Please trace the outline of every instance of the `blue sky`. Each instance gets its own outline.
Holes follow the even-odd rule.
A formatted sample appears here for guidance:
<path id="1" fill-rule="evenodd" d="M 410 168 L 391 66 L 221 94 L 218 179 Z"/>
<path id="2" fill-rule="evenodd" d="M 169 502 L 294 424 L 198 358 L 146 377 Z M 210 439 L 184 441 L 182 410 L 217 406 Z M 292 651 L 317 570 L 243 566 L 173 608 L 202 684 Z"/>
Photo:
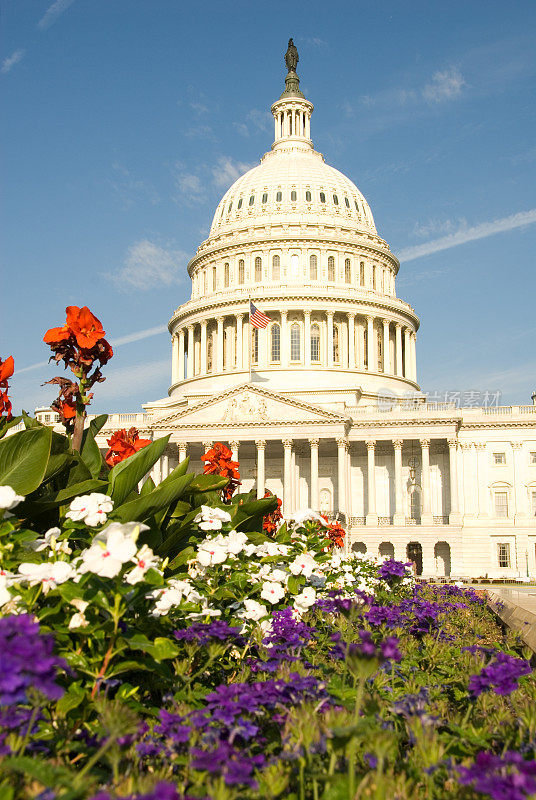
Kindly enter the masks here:
<path id="1" fill-rule="evenodd" d="M 185 265 L 207 233 L 217 202 L 233 180 L 270 148 L 274 132 L 268 108 L 281 92 L 284 75 L 282 55 L 290 35 L 299 47 L 301 87 L 315 106 L 311 130 L 316 149 L 357 184 L 371 205 L 379 231 L 402 260 L 396 291 L 415 308 L 421 319 L 417 356 L 419 382 L 427 392 L 502 391 L 502 403 L 528 403 L 536 385 L 535 316 L 536 184 L 534 1 L 464 0 L 445 3 L 408 1 L 294 2 L 139 0 L 0 0 L 3 32 L 0 76 L 3 98 L 2 164 L 4 177 L 0 356 L 14 355 L 17 371 L 11 385 L 14 406 L 31 409 L 54 398 L 54 388 L 39 385 L 56 374 L 41 339 L 46 328 L 63 324 L 65 305 L 88 305 L 101 320 L 117 352 L 106 369 L 107 381 L 96 388 L 93 412 L 137 410 L 143 402 L 166 396 L 170 375 L 170 345 L 165 326 L 174 309 L 190 296 Z"/>

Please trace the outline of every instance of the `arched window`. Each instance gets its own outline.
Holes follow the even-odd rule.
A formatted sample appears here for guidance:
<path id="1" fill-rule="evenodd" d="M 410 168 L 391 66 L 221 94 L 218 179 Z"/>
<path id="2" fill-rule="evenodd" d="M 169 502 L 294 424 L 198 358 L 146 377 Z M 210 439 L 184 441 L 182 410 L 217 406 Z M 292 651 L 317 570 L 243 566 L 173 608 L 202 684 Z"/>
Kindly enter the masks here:
<path id="1" fill-rule="evenodd" d="M 228 334 L 228 330 L 224 327 L 223 334 L 223 370 L 227 370 L 229 365 L 228 352 L 229 338 Z"/>
<path id="2" fill-rule="evenodd" d="M 299 362 L 301 358 L 301 342 L 300 327 L 298 323 L 291 324 L 290 335 L 290 360 L 294 362 Z"/>
<path id="3" fill-rule="evenodd" d="M 376 265 L 373 265 L 372 270 L 372 287 L 374 291 L 376 288 Z"/>
<path id="4" fill-rule="evenodd" d="M 377 357 L 378 371 L 383 371 L 383 342 L 382 331 L 378 329 L 377 334 Z"/>
<path id="5" fill-rule="evenodd" d="M 273 323 L 271 327 L 271 362 L 280 362 L 280 327 L 278 323 Z"/>
<path id="6" fill-rule="evenodd" d="M 268 194 L 267 193 L 263 193 L 261 203 L 262 201 L 262 205 L 263 204 L 267 203 L 268 198 Z"/>
<path id="7" fill-rule="evenodd" d="M 259 341 L 258 328 L 253 328 L 252 334 L 252 338 L 251 357 L 254 364 L 258 363 L 259 345 Z"/>
<path id="8" fill-rule="evenodd" d="M 238 265 L 238 283 L 240 284 L 244 284 L 245 280 L 245 263 L 243 259 L 240 259 Z"/>
<path id="9" fill-rule="evenodd" d="M 340 348 L 339 344 L 340 340 L 339 329 L 339 325 L 335 324 L 333 327 L 333 363 L 338 364 L 340 363 Z"/>
<path id="10" fill-rule="evenodd" d="M 339 202 L 338 200 L 338 196 L 334 194 L 333 197 L 333 199 L 334 205 L 338 206 Z"/>
<path id="11" fill-rule="evenodd" d="M 272 281 L 280 281 L 280 259 L 279 255 L 274 255 L 272 259 Z"/>
<path id="12" fill-rule="evenodd" d="M 364 346 L 363 355 L 363 363 L 366 370 L 369 366 L 368 363 L 368 330 L 365 326 L 363 333 L 363 348 Z"/>
<path id="13" fill-rule="evenodd" d="M 228 209 L 228 214 L 230 214 L 232 210 L 232 204 L 233 206 L 232 200 L 229 204 Z"/>
<path id="14" fill-rule="evenodd" d="M 335 259 L 333 256 L 329 256 L 328 259 L 328 281 L 331 282 L 335 282 Z"/>
<path id="15" fill-rule="evenodd" d="M 313 254 L 310 257 L 310 280 L 318 280 L 318 261 L 317 256 Z"/>
<path id="16" fill-rule="evenodd" d="M 212 335 L 210 334 L 207 340 L 207 371 L 212 373 L 213 365 L 213 346 Z"/>
<path id="17" fill-rule="evenodd" d="M 379 556 L 385 558 L 394 559 L 395 555 L 394 545 L 390 542 L 382 542 L 379 546 Z"/>
<path id="18" fill-rule="evenodd" d="M 310 343 L 311 357 L 311 361 L 318 363 L 320 360 L 320 328 L 318 324 L 314 323 L 311 327 L 311 339 Z"/>
<path id="19" fill-rule="evenodd" d="M 311 202 L 311 193 L 308 189 L 306 192 L 306 202 Z"/>
<path id="20" fill-rule="evenodd" d="M 282 193 L 281 191 L 277 191 L 276 196 L 276 202 L 281 202 L 282 200 Z"/>
<path id="21" fill-rule="evenodd" d="M 216 292 L 217 286 L 217 270 L 216 266 L 213 266 L 212 273 L 212 290 Z"/>
<path id="22" fill-rule="evenodd" d="M 422 546 L 420 542 L 409 542 L 406 549 L 407 559 L 415 564 L 415 572 L 417 575 L 421 575 L 423 570 L 423 563 Z"/>
<path id="23" fill-rule="evenodd" d="M 324 192 L 320 192 L 320 201 L 321 203 L 325 203 L 326 201 L 325 193 Z"/>
<path id="24" fill-rule="evenodd" d="M 348 258 L 346 259 L 345 260 L 345 283 L 347 284 L 351 284 L 351 262 L 349 258 Z"/>
<path id="25" fill-rule="evenodd" d="M 348 197 L 345 196 L 345 204 L 347 208 L 350 208 L 350 203 Z"/>
<path id="26" fill-rule="evenodd" d="M 243 199 L 241 197 L 238 202 L 237 208 L 239 209 L 241 208 L 243 203 Z"/>
<path id="27" fill-rule="evenodd" d="M 260 257 L 256 257 L 254 262 L 255 266 L 255 282 L 261 282 L 262 280 L 262 261 Z"/>
<path id="28" fill-rule="evenodd" d="M 361 261 L 360 264 L 360 285 L 363 286 L 365 285 L 365 265 L 363 261 Z"/>
<path id="29" fill-rule="evenodd" d="M 254 205 L 254 201 L 255 199 L 254 195 L 251 195 L 249 199 L 249 206 L 253 206 Z"/>
<path id="30" fill-rule="evenodd" d="M 224 266 L 224 287 L 227 288 L 229 287 L 230 273 L 229 263 L 225 263 Z"/>
<path id="31" fill-rule="evenodd" d="M 203 278 L 204 294 L 206 295 L 208 288 L 207 283 L 208 279 L 207 272 L 208 271 L 204 270 Z"/>
<path id="32" fill-rule="evenodd" d="M 359 207 L 357 201 L 358 200 L 354 200 L 354 202 L 355 208 L 359 215 Z"/>
<path id="33" fill-rule="evenodd" d="M 297 193 L 294 189 L 292 192 L 291 190 L 291 200 L 292 202 L 296 202 L 297 200 Z"/>

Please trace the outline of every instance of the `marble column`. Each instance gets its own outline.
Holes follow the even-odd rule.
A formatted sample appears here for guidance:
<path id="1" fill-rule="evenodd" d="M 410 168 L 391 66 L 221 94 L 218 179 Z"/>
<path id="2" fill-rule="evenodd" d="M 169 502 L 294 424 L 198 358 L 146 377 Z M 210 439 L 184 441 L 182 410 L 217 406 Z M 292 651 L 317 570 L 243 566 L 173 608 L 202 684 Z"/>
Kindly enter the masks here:
<path id="1" fill-rule="evenodd" d="M 161 475 L 163 481 L 168 477 L 170 471 L 169 468 L 169 457 L 167 454 L 163 454 L 161 458 Z"/>
<path id="2" fill-rule="evenodd" d="M 403 376 L 402 357 L 402 326 L 400 323 L 396 323 L 395 330 L 395 339 L 396 361 L 396 376 L 401 377 Z"/>
<path id="3" fill-rule="evenodd" d="M 291 503 L 291 473 L 292 451 L 293 439 L 283 439 L 284 457 L 284 467 L 283 490 L 283 513 L 287 519 L 292 514 Z"/>
<path id="4" fill-rule="evenodd" d="M 475 442 L 477 470 L 477 485 L 478 507 L 478 518 L 485 518 L 489 517 L 489 491 L 487 486 L 488 466 L 488 456 L 486 443 L 482 442 Z"/>
<path id="5" fill-rule="evenodd" d="M 186 459 L 187 455 L 187 444 L 185 443 L 179 443 L 178 448 L 179 459 L 179 463 L 180 463 Z"/>
<path id="6" fill-rule="evenodd" d="M 200 357 L 200 371 L 203 376 L 207 374 L 207 328 L 208 320 L 202 320 L 201 323 L 200 350 L 201 350 Z"/>
<path id="7" fill-rule="evenodd" d="M 368 372 L 377 372 L 376 356 L 375 339 L 374 318 L 370 316 L 366 316 L 367 326 L 367 352 Z"/>
<path id="8" fill-rule="evenodd" d="M 281 313 L 281 337 L 280 341 L 281 361 L 281 367 L 287 367 L 289 358 L 288 341 L 288 332 L 287 315 L 287 311 L 283 310 Z"/>
<path id="9" fill-rule="evenodd" d="M 187 378 L 190 379 L 194 376 L 194 325 L 190 324 L 187 328 L 188 333 L 187 346 Z"/>
<path id="10" fill-rule="evenodd" d="M 404 330 L 404 367 L 403 371 L 404 373 L 404 377 L 411 379 L 411 355 L 410 334 L 410 330 L 406 327 Z"/>
<path id="11" fill-rule="evenodd" d="M 318 459 L 319 441 L 318 437 L 309 439 L 310 449 L 310 467 L 311 475 L 310 500 L 311 508 L 315 511 L 319 512 L 319 464 Z"/>
<path id="12" fill-rule="evenodd" d="M 290 505 L 292 513 L 296 510 L 296 451 L 294 447 L 291 452 L 291 468 L 290 473 L 291 477 L 290 484 Z"/>
<path id="13" fill-rule="evenodd" d="M 239 441 L 230 441 L 229 444 L 232 454 L 232 460 L 234 461 L 238 461 L 239 459 Z"/>
<path id="14" fill-rule="evenodd" d="M 431 510 L 430 481 L 430 439 L 420 439 L 421 451 L 421 499 L 422 503 L 421 518 L 421 525 L 429 525 L 433 524 L 433 516 Z"/>
<path id="15" fill-rule="evenodd" d="M 185 376 L 184 352 L 185 342 L 184 330 L 185 329 L 181 328 L 178 335 L 178 356 L 177 375 L 177 379 L 179 382 L 184 380 Z"/>
<path id="16" fill-rule="evenodd" d="M 244 314 L 236 314 L 236 368 L 238 370 L 243 370 L 243 324 Z"/>
<path id="17" fill-rule="evenodd" d="M 391 374 L 390 353 L 390 322 L 387 320 L 383 320 L 383 370 L 384 374 Z"/>
<path id="18" fill-rule="evenodd" d="M 350 444 L 347 440 L 346 447 L 346 474 L 345 478 L 346 496 L 346 507 L 347 521 L 348 523 L 353 513 L 352 508 L 353 507 L 352 500 L 352 487 L 351 464 L 351 455 Z"/>
<path id="19" fill-rule="evenodd" d="M 327 311 L 327 356 L 326 363 L 328 367 L 333 367 L 333 327 L 334 311 Z"/>
<path id="20" fill-rule="evenodd" d="M 413 332 L 411 338 L 411 347 L 412 369 L 412 378 L 414 382 L 417 382 L 417 374 L 416 351 L 416 334 L 417 333 Z"/>
<path id="21" fill-rule="evenodd" d="M 338 457 L 338 494 L 337 498 L 338 502 L 338 510 L 341 515 L 346 515 L 346 497 L 345 488 L 346 466 L 346 439 L 344 438 L 337 439 Z"/>
<path id="22" fill-rule="evenodd" d="M 355 313 L 348 313 L 348 369 L 352 370 L 356 368 L 355 349 Z"/>
<path id="23" fill-rule="evenodd" d="M 522 451 L 522 442 L 511 442 L 513 461 L 513 489 L 512 494 L 514 502 L 514 523 L 524 521 L 526 525 L 528 515 L 526 507 L 526 493 L 522 479 L 523 471 L 521 459 Z"/>
<path id="24" fill-rule="evenodd" d="M 176 334 L 172 334 L 172 372 L 171 381 L 173 386 L 178 380 L 179 357 L 178 348 L 178 338 Z"/>
<path id="25" fill-rule="evenodd" d="M 403 499 L 402 457 L 403 440 L 393 440 L 394 454 L 395 478 L 395 510 L 393 524 L 397 526 L 405 526 L 405 515 Z"/>
<path id="26" fill-rule="evenodd" d="M 457 439 L 448 439 L 449 455 L 449 468 L 450 490 L 450 505 L 449 524 L 460 524 L 461 520 L 461 516 L 459 512 L 458 501 L 458 485 L 457 462 Z"/>
<path id="27" fill-rule="evenodd" d="M 265 454 L 266 440 L 256 440 L 257 456 L 257 485 L 256 490 L 257 498 L 259 499 L 264 497 L 265 489 Z"/>
<path id="28" fill-rule="evenodd" d="M 368 504 L 368 512 L 366 516 L 366 525 L 378 526 L 378 516 L 376 510 L 376 495 L 375 472 L 375 450 L 376 442 L 373 440 L 366 441 L 367 451 L 367 482 Z"/>
<path id="29" fill-rule="evenodd" d="M 365 327 L 363 321 L 359 320 L 357 324 L 358 342 L 357 365 L 359 371 L 363 372 L 365 368 Z"/>
<path id="30" fill-rule="evenodd" d="M 223 329 L 224 317 L 217 317 L 217 330 L 216 343 L 217 347 L 216 354 L 216 372 L 220 373 L 223 372 L 223 366 L 224 360 L 223 356 L 224 348 L 224 334 Z"/>
<path id="31" fill-rule="evenodd" d="M 304 341 L 303 345 L 304 349 L 304 361 L 305 367 L 311 367 L 311 314 L 310 310 L 304 310 Z"/>

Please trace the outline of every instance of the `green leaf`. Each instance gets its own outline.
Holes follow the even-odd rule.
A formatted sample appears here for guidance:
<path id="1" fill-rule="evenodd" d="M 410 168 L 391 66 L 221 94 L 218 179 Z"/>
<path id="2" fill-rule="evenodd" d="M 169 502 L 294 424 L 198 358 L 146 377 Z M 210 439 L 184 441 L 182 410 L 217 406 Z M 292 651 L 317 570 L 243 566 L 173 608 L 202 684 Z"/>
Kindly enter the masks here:
<path id="1" fill-rule="evenodd" d="M 64 505 L 75 497 L 95 492 L 102 492 L 106 489 L 107 485 L 106 481 L 95 480 L 91 479 L 69 486 L 66 488 L 23 503 L 18 508 L 22 513 L 24 517 L 30 517 L 34 515 L 38 515 L 62 505 Z"/>
<path id="2" fill-rule="evenodd" d="M 300 576 L 290 575 L 287 582 L 287 586 L 288 590 L 291 595 L 296 595 L 300 593 L 301 587 L 305 584 L 305 580 L 304 576 Z"/>
<path id="3" fill-rule="evenodd" d="M 168 443 L 170 434 L 139 450 L 136 454 L 117 464 L 111 470 L 109 476 L 109 489 L 107 494 L 112 497 L 116 506 L 120 505 L 162 455 Z"/>
<path id="4" fill-rule="evenodd" d="M 22 495 L 28 495 L 40 485 L 46 472 L 50 452 L 52 437 L 52 429 L 43 427 L 36 429 L 31 429 L 19 432 L 0 441 L 0 485 L 9 485 L 18 493 Z"/>
<path id="5" fill-rule="evenodd" d="M 266 515 L 274 511 L 277 506 L 277 499 L 274 495 L 270 497 L 258 499 L 235 507 L 237 511 L 234 512 L 231 527 L 235 529 L 239 528 L 247 532 L 257 529 L 262 526 L 262 518 Z M 270 540 L 270 537 L 265 537 L 264 541 Z"/>
<path id="6" fill-rule="evenodd" d="M 140 497 L 146 495 L 153 491 L 156 487 L 156 486 L 152 478 L 149 476 L 143 484 L 139 493 Z"/>
<path id="7" fill-rule="evenodd" d="M 67 715 L 67 713 L 80 705 L 85 698 L 86 694 L 85 690 L 82 688 L 81 681 L 79 681 L 70 684 L 68 689 L 64 695 L 58 700 L 56 707 L 58 712 L 62 715 Z"/>
<path id="8" fill-rule="evenodd" d="M 176 557 L 172 560 L 168 566 L 168 570 L 176 570 L 180 566 L 182 566 L 195 556 L 195 552 L 193 547 L 189 546 L 181 550 Z"/>
<path id="9" fill-rule="evenodd" d="M 179 648 L 173 640 L 163 637 L 156 637 L 154 641 L 150 641 L 144 634 L 138 634 L 129 640 L 129 647 L 134 650 L 139 649 L 149 654 L 158 662 L 168 659 L 175 658 L 179 652 Z"/>
<path id="10" fill-rule="evenodd" d="M 190 486 L 190 492 L 199 492 L 203 493 L 221 489 L 227 485 L 229 479 L 216 475 L 209 475 L 201 474 L 195 476 Z"/>
<path id="11" fill-rule="evenodd" d="M 95 439 L 96 436 L 108 419 L 108 415 L 104 414 L 98 416 L 90 422 L 89 426 L 84 432 L 82 447 L 80 453 L 82 460 L 93 478 L 98 478 L 103 462 L 103 458 Z"/>
<path id="12" fill-rule="evenodd" d="M 193 479 L 193 475 L 185 475 L 169 483 L 164 482 L 151 492 L 147 494 L 138 496 L 137 498 L 120 506 L 114 508 L 113 518 L 121 522 L 135 521 L 143 521 L 162 509 L 166 508 L 172 503 L 178 500 Z M 186 503 L 184 503 L 184 510 L 188 511 L 191 507 Z"/>
<path id="13" fill-rule="evenodd" d="M 19 756 L 11 758 L 5 758 L 2 763 L 2 768 L 12 772 L 19 773 L 27 778 L 32 778 L 38 781 L 45 787 L 54 788 L 58 785 L 71 787 L 74 781 L 74 773 L 65 768 L 60 766 L 56 766 L 29 756 Z"/>
<path id="14" fill-rule="evenodd" d="M 13 418 L 9 422 L 6 417 L 0 417 L 0 438 L 6 435 L 7 431 L 16 426 L 22 421 L 22 415 Z"/>
<path id="15" fill-rule="evenodd" d="M 22 412 L 22 416 L 24 423 L 25 429 L 32 429 L 44 427 L 43 423 L 40 422 L 36 419 L 30 416 L 27 412 L 23 410 Z"/>

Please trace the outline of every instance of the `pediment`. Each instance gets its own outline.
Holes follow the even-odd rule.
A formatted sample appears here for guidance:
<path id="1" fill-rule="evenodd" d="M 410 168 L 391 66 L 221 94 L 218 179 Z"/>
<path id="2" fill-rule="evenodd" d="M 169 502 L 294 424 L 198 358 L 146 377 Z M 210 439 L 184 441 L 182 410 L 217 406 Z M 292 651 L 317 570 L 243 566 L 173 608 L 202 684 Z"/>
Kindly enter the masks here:
<path id="1" fill-rule="evenodd" d="M 178 411 L 158 420 L 152 427 L 159 428 L 168 428 L 174 425 L 181 426 L 199 425 L 204 426 L 213 424 L 229 426 L 278 423 L 343 423 L 347 421 L 345 417 L 317 406 L 285 397 L 269 390 L 249 385 L 242 385 L 183 410 Z"/>

